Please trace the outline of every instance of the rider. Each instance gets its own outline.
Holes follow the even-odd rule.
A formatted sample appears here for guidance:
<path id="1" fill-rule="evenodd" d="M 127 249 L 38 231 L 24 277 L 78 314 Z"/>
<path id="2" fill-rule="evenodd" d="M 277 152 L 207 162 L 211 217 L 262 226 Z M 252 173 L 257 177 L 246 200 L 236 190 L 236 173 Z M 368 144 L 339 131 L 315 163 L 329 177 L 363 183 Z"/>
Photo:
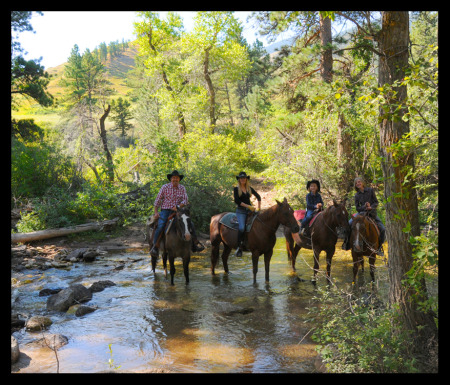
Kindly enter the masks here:
<path id="1" fill-rule="evenodd" d="M 166 224 L 170 214 L 177 211 L 177 206 L 185 206 L 188 202 L 188 198 L 185 187 L 179 183 L 183 179 L 184 175 L 179 174 L 177 170 L 174 170 L 171 174 L 167 174 L 167 177 L 170 182 L 162 186 L 154 202 L 155 214 L 155 220 L 158 220 L 157 226 L 154 233 L 153 246 L 150 252 L 151 256 L 157 257 L 159 252 L 159 244 L 158 239 Z M 204 246 L 198 241 L 195 230 L 194 224 L 192 222 L 192 238 L 193 242 L 192 247 L 192 252 L 198 252 L 204 250 Z M 161 207 L 161 213 L 158 212 L 158 207 Z"/>
<path id="2" fill-rule="evenodd" d="M 301 234 L 304 234 L 306 228 L 313 216 L 316 210 L 320 211 L 323 206 L 323 202 L 322 198 L 320 194 L 320 182 L 314 179 L 307 182 L 306 189 L 310 192 L 306 196 L 306 206 L 307 210 L 306 214 L 304 218 L 301 222 L 300 230 Z"/>
<path id="3" fill-rule="evenodd" d="M 234 195 L 234 200 L 237 205 L 236 211 L 236 215 L 238 220 L 239 227 L 238 228 L 238 247 L 235 254 L 238 258 L 242 256 L 242 246 L 244 238 L 246 221 L 249 211 L 255 211 L 255 208 L 251 205 L 250 198 L 252 194 L 255 196 L 258 201 L 258 210 L 262 209 L 261 208 L 261 198 L 259 194 L 251 187 L 249 182 L 250 178 L 245 172 L 240 172 L 236 177 L 238 184 L 234 187 L 233 191 Z"/>
<path id="4" fill-rule="evenodd" d="M 375 193 L 373 189 L 369 187 L 365 187 L 365 183 L 362 178 L 358 177 L 354 179 L 354 186 L 356 191 L 355 198 L 355 206 L 358 213 L 354 215 L 363 215 L 366 211 L 375 222 L 380 232 L 380 247 L 378 251 L 377 250 L 377 255 L 384 256 L 382 246 L 385 240 L 385 228 L 379 217 L 377 215 L 376 209 L 379 203 L 376 197 Z M 343 250 L 350 250 L 351 246 L 349 243 L 351 233 L 347 237 L 344 241 L 342 247 Z M 354 219 L 350 219 L 349 223 L 350 228 Z"/>

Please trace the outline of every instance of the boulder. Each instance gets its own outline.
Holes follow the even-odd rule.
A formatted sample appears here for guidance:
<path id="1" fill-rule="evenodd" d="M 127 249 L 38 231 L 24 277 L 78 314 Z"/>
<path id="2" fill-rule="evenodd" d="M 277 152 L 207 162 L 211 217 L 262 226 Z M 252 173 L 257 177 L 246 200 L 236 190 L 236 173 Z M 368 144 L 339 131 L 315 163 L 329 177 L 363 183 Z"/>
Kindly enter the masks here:
<path id="1" fill-rule="evenodd" d="M 32 316 L 26 323 L 26 329 L 30 331 L 40 331 L 45 329 L 52 324 L 52 322 L 50 318 L 43 316 Z"/>
<path id="2" fill-rule="evenodd" d="M 50 296 L 47 300 L 47 310 L 53 310 L 57 311 L 64 312 L 68 310 L 70 306 L 76 303 L 86 302 L 92 299 L 92 292 L 81 284 L 74 284 L 56 294 Z"/>
<path id="3" fill-rule="evenodd" d="M 43 339 L 43 343 L 51 349 L 53 350 L 57 350 L 68 343 L 68 339 L 66 336 L 59 334 L 46 334 Z"/>
<path id="4" fill-rule="evenodd" d="M 75 316 L 80 317 L 86 314 L 88 314 L 97 310 L 97 308 L 83 305 L 79 306 L 75 313 Z"/>
<path id="5" fill-rule="evenodd" d="M 17 339 L 13 336 L 11 336 L 11 362 L 12 364 L 16 363 L 19 359 L 20 354 L 19 345 Z"/>
<path id="6" fill-rule="evenodd" d="M 97 292 L 103 291 L 106 287 L 114 286 L 117 285 L 113 282 L 108 280 L 103 280 L 105 281 L 99 281 L 95 282 L 91 285 L 89 289 L 92 293 Z"/>

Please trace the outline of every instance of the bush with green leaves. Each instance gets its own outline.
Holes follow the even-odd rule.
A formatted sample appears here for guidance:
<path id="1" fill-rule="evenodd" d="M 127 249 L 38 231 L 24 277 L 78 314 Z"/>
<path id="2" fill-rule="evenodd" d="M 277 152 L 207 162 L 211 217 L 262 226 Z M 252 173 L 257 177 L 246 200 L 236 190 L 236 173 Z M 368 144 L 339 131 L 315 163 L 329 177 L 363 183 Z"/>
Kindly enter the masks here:
<path id="1" fill-rule="evenodd" d="M 329 372 L 336 373 L 412 373 L 418 371 L 416 359 L 412 355 L 412 337 L 411 332 L 407 332 L 402 328 L 396 307 L 385 308 L 373 293 L 367 292 L 358 294 L 341 292 L 337 289 L 325 290 L 318 288 L 318 295 L 314 298 L 315 306 L 308 308 L 308 322 L 315 327 L 312 339 L 318 344 L 317 349 Z"/>

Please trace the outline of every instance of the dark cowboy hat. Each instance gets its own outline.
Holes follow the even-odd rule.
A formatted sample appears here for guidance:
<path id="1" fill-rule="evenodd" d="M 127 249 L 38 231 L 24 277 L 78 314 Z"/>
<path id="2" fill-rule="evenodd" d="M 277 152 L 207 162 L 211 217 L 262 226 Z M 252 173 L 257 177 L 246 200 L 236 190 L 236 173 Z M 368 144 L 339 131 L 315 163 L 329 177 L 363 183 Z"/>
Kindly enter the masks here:
<path id="1" fill-rule="evenodd" d="M 182 178 L 183 180 L 184 175 L 179 174 L 177 170 L 174 170 L 171 174 L 167 174 L 167 178 L 168 178 L 170 182 L 173 175 L 174 176 L 179 176 L 181 182 Z"/>
<path id="2" fill-rule="evenodd" d="M 248 178 L 246 179 L 250 179 L 250 176 L 249 176 L 244 172 L 243 171 L 239 173 L 240 174 L 236 176 L 237 181 L 238 180 L 243 177 Z"/>
<path id="3" fill-rule="evenodd" d="M 318 188 L 317 192 L 320 192 L 320 182 L 317 180 L 313 179 L 313 180 L 307 182 L 307 184 L 306 189 L 309 190 L 309 186 L 310 188 L 311 183 L 315 183 L 316 184 Z"/>

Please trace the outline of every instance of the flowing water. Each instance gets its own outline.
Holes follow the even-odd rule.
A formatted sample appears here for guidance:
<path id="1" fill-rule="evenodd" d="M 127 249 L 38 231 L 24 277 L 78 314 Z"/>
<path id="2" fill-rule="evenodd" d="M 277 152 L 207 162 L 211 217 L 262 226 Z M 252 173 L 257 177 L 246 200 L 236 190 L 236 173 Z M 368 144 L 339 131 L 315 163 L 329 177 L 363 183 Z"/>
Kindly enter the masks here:
<path id="1" fill-rule="evenodd" d="M 270 283 L 265 284 L 263 256 L 260 257 L 256 285 L 253 281 L 250 253 L 244 253 L 243 258 L 229 257 L 230 275 L 225 275 L 220 261 L 215 276 L 211 276 L 209 252 L 192 256 L 190 266 L 190 284 L 186 286 L 181 261 L 176 261 L 175 286 L 170 286 L 170 276 L 166 280 L 160 259 L 155 273 L 152 272 L 148 250 L 133 250 L 111 253 L 97 258 L 96 262 L 74 264 L 70 269 L 28 270 L 13 274 L 13 311 L 24 314 L 49 316 L 54 323 L 44 333 L 63 334 L 70 342 L 57 351 L 57 358 L 53 351 L 36 343 L 43 334 L 39 332 L 29 332 L 24 329 L 14 333 L 19 342 L 22 355 L 20 368 L 15 370 L 21 373 L 56 372 L 59 360 L 59 372 L 86 373 L 116 370 L 123 372 L 167 372 L 212 373 L 250 372 L 255 373 L 310 373 L 316 371 L 314 363 L 317 353 L 308 333 L 312 326 L 304 321 L 316 289 L 311 282 L 313 259 L 311 251 L 302 249 L 297 259 L 297 272 L 293 273 L 288 264 L 284 238 L 278 238 L 270 265 Z M 46 312 L 47 297 L 39 297 L 38 292 L 44 288 L 64 288 L 73 283 L 80 283 L 89 287 L 93 282 L 111 279 L 116 285 L 96 293 L 86 305 L 99 307 L 95 312 L 79 317 L 69 313 Z M 338 285 L 350 285 L 352 272 L 351 257 L 349 251 L 338 262 L 333 259 L 332 276 Z M 325 257 L 321 254 L 320 269 L 325 271 Z M 321 277 L 316 286 L 326 286 L 326 279 Z M 368 281 L 368 267 L 365 274 Z"/>

